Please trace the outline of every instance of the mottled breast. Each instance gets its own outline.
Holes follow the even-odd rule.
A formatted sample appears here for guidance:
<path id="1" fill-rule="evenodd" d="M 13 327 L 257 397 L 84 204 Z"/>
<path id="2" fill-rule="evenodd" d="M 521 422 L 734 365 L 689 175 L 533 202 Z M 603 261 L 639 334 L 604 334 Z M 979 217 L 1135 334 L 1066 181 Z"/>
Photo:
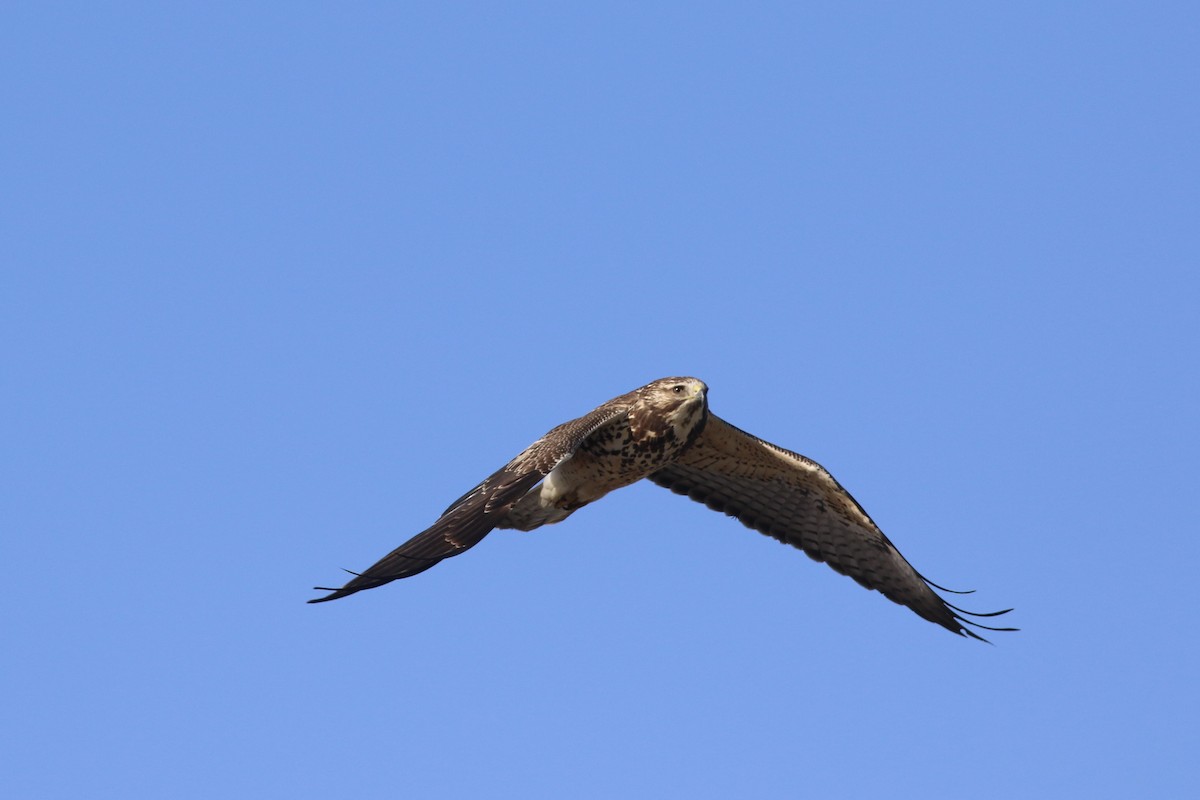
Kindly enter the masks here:
<path id="1" fill-rule="evenodd" d="M 582 442 L 571 456 L 559 463 L 538 487 L 522 498 L 498 526 L 526 530 L 560 521 L 574 511 L 614 490 L 638 481 L 675 459 L 700 433 L 707 419 L 706 386 L 699 380 L 687 378 L 671 378 L 654 382 L 634 392 L 628 411 L 595 431 Z"/>
<path id="2" fill-rule="evenodd" d="M 701 381 L 691 378 L 668 378 L 650 384 L 638 391 L 638 398 L 624 419 L 603 428 L 584 441 L 578 453 L 596 469 L 621 478 L 624 484 L 634 482 L 668 463 L 693 442 L 702 430 L 707 417 L 706 387 Z"/>

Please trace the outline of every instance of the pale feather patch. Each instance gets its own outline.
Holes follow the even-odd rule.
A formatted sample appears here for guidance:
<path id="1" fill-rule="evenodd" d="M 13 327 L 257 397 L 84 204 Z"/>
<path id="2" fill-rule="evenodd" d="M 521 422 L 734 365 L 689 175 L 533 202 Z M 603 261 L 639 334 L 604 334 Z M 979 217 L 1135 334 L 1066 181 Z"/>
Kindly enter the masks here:
<path id="1" fill-rule="evenodd" d="M 566 494 L 570 489 L 564 476 L 560 465 L 553 469 L 544 479 L 540 485 L 539 502 L 542 507 L 552 506 Z"/>

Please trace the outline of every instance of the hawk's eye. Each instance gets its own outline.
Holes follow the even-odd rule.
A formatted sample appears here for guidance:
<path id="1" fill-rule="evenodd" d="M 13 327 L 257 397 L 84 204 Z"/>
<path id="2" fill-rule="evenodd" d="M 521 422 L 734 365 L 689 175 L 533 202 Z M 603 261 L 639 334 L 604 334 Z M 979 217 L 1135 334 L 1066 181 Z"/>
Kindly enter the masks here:
<path id="1" fill-rule="evenodd" d="M 675 385 L 672 389 L 674 393 L 679 394 L 684 392 L 684 387 L 681 385 Z"/>

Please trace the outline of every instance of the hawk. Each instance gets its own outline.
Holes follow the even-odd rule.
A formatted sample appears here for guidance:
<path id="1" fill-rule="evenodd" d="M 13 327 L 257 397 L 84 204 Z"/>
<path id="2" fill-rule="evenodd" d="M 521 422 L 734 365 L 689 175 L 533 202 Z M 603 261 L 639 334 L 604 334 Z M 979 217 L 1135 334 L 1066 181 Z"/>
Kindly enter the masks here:
<path id="1" fill-rule="evenodd" d="M 934 589 L 955 593 L 929 581 L 914 569 L 850 494 L 818 463 L 740 430 L 708 411 L 706 383 L 690 376 L 660 379 L 606 402 L 585 415 L 554 428 L 449 506 L 433 525 L 406 542 L 340 588 L 316 587 L 332 593 L 308 602 L 325 602 L 418 574 L 473 547 L 495 528 L 527 531 L 564 520 L 575 511 L 613 491 L 643 478 L 740 520 L 744 525 L 804 551 L 807 555 L 956 634 L 982 639 L 967 626 L 1000 632 L 1016 629 L 991 627 L 967 618 L 996 617 L 1010 610 L 988 613 L 969 612 L 948 603 Z"/>

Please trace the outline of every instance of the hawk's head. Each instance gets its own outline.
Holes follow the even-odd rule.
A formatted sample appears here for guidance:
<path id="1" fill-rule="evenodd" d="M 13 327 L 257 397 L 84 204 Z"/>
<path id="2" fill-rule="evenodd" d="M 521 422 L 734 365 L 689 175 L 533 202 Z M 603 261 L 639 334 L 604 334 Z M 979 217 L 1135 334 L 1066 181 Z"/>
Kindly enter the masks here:
<path id="1" fill-rule="evenodd" d="M 637 401 L 630 414 L 630 424 L 635 436 L 660 436 L 670 430 L 678 442 L 689 442 L 699 434 L 707 417 L 706 384 L 699 379 L 688 377 L 670 377 L 654 381 L 636 390 Z"/>

